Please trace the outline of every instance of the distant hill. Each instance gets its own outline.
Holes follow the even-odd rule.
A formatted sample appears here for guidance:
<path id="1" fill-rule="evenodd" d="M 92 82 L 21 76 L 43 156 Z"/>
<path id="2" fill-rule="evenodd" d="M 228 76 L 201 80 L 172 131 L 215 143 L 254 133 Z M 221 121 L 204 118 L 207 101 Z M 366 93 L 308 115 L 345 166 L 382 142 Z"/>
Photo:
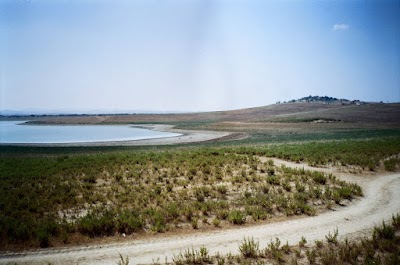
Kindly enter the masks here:
<path id="1" fill-rule="evenodd" d="M 309 95 L 311 96 L 301 98 L 299 99 L 295 99 L 288 101 L 288 103 L 311 102 L 323 103 L 328 104 L 332 104 L 351 105 L 360 105 L 369 104 L 368 102 L 364 102 L 359 100 L 356 100 L 340 99 L 336 98 L 327 96 L 313 96 Z"/>
<path id="2" fill-rule="evenodd" d="M 192 113 L 147 114 L 112 114 L 90 115 L 73 115 L 33 117 L 29 118 L 37 123 L 54 124 L 152 124 L 156 123 L 165 124 L 174 124 L 184 126 L 188 126 L 199 128 L 205 128 L 209 125 L 220 123 L 233 123 L 237 122 L 242 123 L 306 123 L 310 122 L 339 123 L 375 125 L 387 125 L 396 127 L 400 127 L 400 103 L 369 103 L 356 100 L 339 99 L 325 96 L 309 96 L 287 102 L 260 107 L 223 111 Z M 2 117 L 8 119 L 12 117 Z"/>

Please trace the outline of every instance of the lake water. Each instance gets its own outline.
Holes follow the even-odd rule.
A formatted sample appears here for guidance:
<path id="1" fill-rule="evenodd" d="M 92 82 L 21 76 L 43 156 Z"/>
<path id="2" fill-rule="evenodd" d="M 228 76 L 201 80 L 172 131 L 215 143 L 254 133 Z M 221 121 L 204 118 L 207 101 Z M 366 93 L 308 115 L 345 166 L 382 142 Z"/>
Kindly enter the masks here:
<path id="1" fill-rule="evenodd" d="M 129 125 L 24 125 L 24 121 L 0 121 L 0 143 L 23 143 L 31 144 L 34 143 L 38 144 L 43 143 L 72 143 L 95 142 L 118 141 L 123 141 L 147 139 L 179 136 L 181 134 L 147 130 L 149 129 L 136 128 Z"/>

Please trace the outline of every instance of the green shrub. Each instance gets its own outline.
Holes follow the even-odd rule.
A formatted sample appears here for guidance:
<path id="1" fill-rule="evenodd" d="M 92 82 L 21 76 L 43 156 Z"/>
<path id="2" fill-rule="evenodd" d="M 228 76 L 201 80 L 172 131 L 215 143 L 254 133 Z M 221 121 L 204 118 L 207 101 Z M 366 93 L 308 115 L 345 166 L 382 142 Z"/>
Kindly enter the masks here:
<path id="1" fill-rule="evenodd" d="M 317 255 L 316 251 L 314 249 L 312 250 L 306 250 L 306 256 L 309 262 L 309 264 L 315 264 Z"/>
<path id="2" fill-rule="evenodd" d="M 317 248 L 322 248 L 323 246 L 323 242 L 319 240 L 315 240 L 315 244 Z"/>
<path id="3" fill-rule="evenodd" d="M 232 223 L 237 225 L 241 225 L 245 223 L 245 214 L 241 211 L 237 210 L 234 210 L 230 211 L 228 220 Z"/>
<path id="4" fill-rule="evenodd" d="M 199 251 L 200 257 L 202 262 L 209 262 L 210 257 L 209 257 L 208 253 L 209 253 L 208 249 L 206 247 L 202 246 Z"/>
<path id="5" fill-rule="evenodd" d="M 280 185 L 280 181 L 278 176 L 272 175 L 267 177 L 267 182 L 272 185 Z"/>
<path id="6" fill-rule="evenodd" d="M 166 207 L 166 213 L 167 221 L 171 221 L 177 219 L 179 217 L 180 213 L 180 206 L 175 202 L 170 202 Z"/>
<path id="7" fill-rule="evenodd" d="M 240 246 L 239 247 L 240 253 L 246 258 L 255 258 L 258 256 L 259 248 L 259 242 L 257 242 L 252 238 L 250 239 L 249 237 L 248 239 L 244 238 L 244 240 Z"/>
<path id="8" fill-rule="evenodd" d="M 289 254 L 291 251 L 290 247 L 287 241 L 286 244 L 282 246 L 282 251 L 283 251 L 287 254 Z"/>
<path id="9" fill-rule="evenodd" d="M 327 180 L 323 173 L 316 171 L 312 171 L 311 176 L 312 179 L 317 183 L 323 185 L 325 185 Z"/>
<path id="10" fill-rule="evenodd" d="M 283 188 L 288 192 L 290 192 L 292 188 L 292 187 L 288 181 L 284 181 L 282 184 Z"/>
<path id="11" fill-rule="evenodd" d="M 221 194 L 226 194 L 228 190 L 226 186 L 224 185 L 221 185 L 217 186 L 217 191 Z"/>
<path id="12" fill-rule="evenodd" d="M 130 234 L 131 233 L 139 230 L 142 229 L 144 223 L 140 216 L 138 212 L 126 210 L 119 214 L 118 214 L 116 222 L 118 232 Z"/>
<path id="13" fill-rule="evenodd" d="M 397 212 L 396 217 L 393 213 L 392 218 L 392 225 L 396 228 L 400 228 L 400 216 Z"/>
<path id="14" fill-rule="evenodd" d="M 178 256 L 174 255 L 173 259 L 173 263 L 176 264 L 206 264 L 210 262 L 210 258 L 208 254 L 208 249 L 204 247 L 201 247 L 199 251 L 193 249 L 188 249 L 182 254 L 181 252 Z"/>
<path id="15" fill-rule="evenodd" d="M 390 171 L 394 171 L 392 172 L 396 171 L 397 166 L 400 164 L 400 159 L 398 158 L 389 158 L 391 159 L 384 160 L 384 162 L 385 170 Z"/>
<path id="16" fill-rule="evenodd" d="M 274 176 L 275 174 L 275 168 L 270 166 L 270 167 L 267 168 L 268 177 L 269 176 Z"/>
<path id="17" fill-rule="evenodd" d="M 322 251 L 320 254 L 320 260 L 321 264 L 326 265 L 339 264 L 337 258 L 337 253 L 334 252 L 336 251 L 329 250 L 325 250 L 327 251 Z M 368 262 L 367 264 L 369 264 Z M 371 264 L 373 264 L 372 262 Z"/>
<path id="18" fill-rule="evenodd" d="M 1 219 L 0 217 L 1 222 L 0 224 L 0 228 L 5 237 L 9 239 L 12 242 L 21 242 L 29 240 L 32 238 L 32 224 L 35 220 L 20 220 L 13 218 L 8 218 L 2 217 Z"/>
<path id="19" fill-rule="evenodd" d="M 353 191 L 351 187 L 347 186 L 343 187 L 341 187 L 337 190 L 340 198 L 347 199 L 351 199 L 353 195 Z"/>
<path id="20" fill-rule="evenodd" d="M 338 229 L 335 229 L 333 234 L 332 235 L 329 231 L 328 235 L 325 236 L 326 239 L 329 244 L 332 244 L 337 245 L 338 243 L 337 239 L 338 235 Z"/>
<path id="21" fill-rule="evenodd" d="M 213 220 L 213 224 L 215 227 L 219 227 L 220 225 L 220 220 L 218 218 L 214 218 Z"/>
<path id="22" fill-rule="evenodd" d="M 191 221 L 194 215 L 194 210 L 192 206 L 190 205 L 185 205 L 185 207 L 183 209 L 184 214 L 186 218 L 189 222 Z"/>
<path id="23" fill-rule="evenodd" d="M 311 196 L 307 193 L 303 192 L 296 192 L 298 193 L 294 193 L 294 199 L 298 201 L 303 203 L 307 203 L 307 202 L 310 197 Z"/>
<path id="24" fill-rule="evenodd" d="M 49 231 L 45 228 L 41 228 L 36 232 L 36 236 L 38 241 L 41 248 L 46 248 L 50 246 L 49 239 L 50 241 L 50 235 Z"/>
<path id="25" fill-rule="evenodd" d="M 271 240 L 271 241 L 272 242 L 268 243 L 268 247 L 265 249 L 265 253 L 267 257 L 270 257 L 274 259 L 278 264 L 282 264 L 284 261 L 283 253 L 283 249 L 280 248 L 281 242 L 278 237 L 277 239 L 276 237 L 275 242 Z M 287 250 L 288 245 L 284 246 L 285 252 L 289 252 L 288 248 Z"/>
<path id="26" fill-rule="evenodd" d="M 298 192 L 305 192 L 305 186 L 300 184 L 301 183 L 297 182 L 296 181 L 295 186 Z"/>
<path id="27" fill-rule="evenodd" d="M 357 264 L 358 257 L 361 253 L 361 249 L 359 248 L 357 244 L 350 244 L 346 237 L 345 244 L 340 244 L 339 247 L 338 251 L 340 259 L 340 260 L 350 264 Z"/>
<path id="28" fill-rule="evenodd" d="M 299 242 L 299 247 L 302 248 L 304 247 L 307 242 L 306 238 L 303 236 L 302 236 L 300 241 Z"/>
<path id="29" fill-rule="evenodd" d="M 192 228 L 194 229 L 198 229 L 198 219 L 197 218 L 193 218 L 191 222 Z"/>
<path id="30" fill-rule="evenodd" d="M 109 210 L 105 210 L 104 212 L 98 211 L 100 212 L 93 212 L 88 214 L 80 219 L 78 223 L 78 230 L 83 234 L 88 235 L 92 237 L 97 236 L 108 235 L 112 235 L 116 226 L 115 217 L 115 213 Z"/>
<path id="31" fill-rule="evenodd" d="M 164 215 L 161 211 L 161 210 L 156 209 L 152 208 L 148 210 L 149 222 L 150 223 L 152 227 L 151 228 L 152 231 L 160 233 L 165 231 L 166 229 L 166 221 Z"/>
<path id="32" fill-rule="evenodd" d="M 205 195 L 203 190 L 199 188 L 196 188 L 194 192 L 195 194 L 195 196 L 198 202 L 204 202 L 205 200 Z"/>
<path id="33" fill-rule="evenodd" d="M 221 209 L 223 210 L 218 210 L 217 212 L 217 216 L 219 219 L 226 220 L 229 216 L 229 211 L 227 210 Z"/>
<path id="34" fill-rule="evenodd" d="M 374 227 L 373 235 L 373 239 L 374 241 L 378 241 L 382 239 L 390 240 L 394 239 L 395 235 L 395 230 L 393 226 L 387 225 L 386 226 L 385 222 L 382 222 L 382 226 L 378 227 L 379 226 Z"/>

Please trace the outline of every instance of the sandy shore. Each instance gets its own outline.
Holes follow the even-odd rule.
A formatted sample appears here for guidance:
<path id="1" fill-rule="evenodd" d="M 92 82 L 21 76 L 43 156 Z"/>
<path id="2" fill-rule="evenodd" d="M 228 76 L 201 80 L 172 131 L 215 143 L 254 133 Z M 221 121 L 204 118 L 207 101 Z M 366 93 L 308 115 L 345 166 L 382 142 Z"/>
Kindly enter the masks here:
<path id="1" fill-rule="evenodd" d="M 178 136 L 170 137 L 165 137 L 148 139 L 125 141 L 114 141 L 92 142 L 61 143 L 35 143 L 13 144 L 0 144 L 1 145 L 24 146 L 37 146 L 60 147 L 89 146 L 143 146 L 166 145 L 183 144 L 187 143 L 202 142 L 211 141 L 228 138 L 231 139 L 240 139 L 246 137 L 242 135 L 236 135 L 228 132 L 212 131 L 207 131 L 185 130 L 175 129 L 173 125 L 151 125 L 145 124 L 147 125 L 136 125 L 131 127 L 142 128 L 157 131 L 175 133 L 179 134 Z"/>

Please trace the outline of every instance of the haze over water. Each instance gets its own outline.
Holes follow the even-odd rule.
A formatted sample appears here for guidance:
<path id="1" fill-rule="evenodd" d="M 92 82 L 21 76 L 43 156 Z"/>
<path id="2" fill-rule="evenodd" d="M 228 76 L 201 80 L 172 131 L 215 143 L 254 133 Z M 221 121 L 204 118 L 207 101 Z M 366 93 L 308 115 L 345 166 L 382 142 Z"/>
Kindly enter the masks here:
<path id="1" fill-rule="evenodd" d="M 139 128 L 135 128 L 129 125 L 23 125 L 24 121 L 0 121 L 0 144 L 6 144 L 10 143 L 23 144 L 60 143 L 72 143 L 95 142 L 118 141 L 124 141 L 148 139 L 179 136 L 180 134 L 174 133 L 162 132 Z"/>

